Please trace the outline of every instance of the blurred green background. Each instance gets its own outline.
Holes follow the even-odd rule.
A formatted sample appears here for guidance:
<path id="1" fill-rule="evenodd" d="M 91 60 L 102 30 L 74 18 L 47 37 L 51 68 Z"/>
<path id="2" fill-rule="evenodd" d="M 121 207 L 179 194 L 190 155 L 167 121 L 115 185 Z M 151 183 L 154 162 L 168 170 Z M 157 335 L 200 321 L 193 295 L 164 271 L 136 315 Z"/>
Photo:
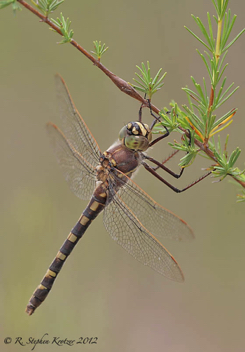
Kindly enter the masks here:
<path id="1" fill-rule="evenodd" d="M 45 273 L 50 263 L 86 205 L 72 194 L 63 178 L 49 144 L 44 125 L 48 120 L 60 125 L 53 76 L 58 71 L 64 78 L 78 108 L 103 151 L 117 138 L 118 132 L 124 124 L 137 118 L 139 103 L 119 91 L 106 76 L 70 45 L 55 45 L 61 38 L 25 9 L 13 17 L 10 7 L 0 12 L 1 48 L 0 94 L 1 134 L 1 251 L 2 281 L 1 290 L 2 316 L 1 351 L 31 350 L 32 346 L 14 345 L 14 339 L 19 336 L 25 341 L 30 337 L 40 338 L 45 334 L 51 341 L 53 336 L 71 339 L 98 336 L 98 345 L 78 345 L 71 347 L 71 351 L 156 351 L 179 352 L 206 351 L 213 352 L 244 351 L 245 302 L 244 249 L 245 245 L 244 204 L 236 204 L 237 187 L 226 180 L 214 185 L 210 177 L 185 193 L 175 194 L 142 169 L 134 180 L 157 201 L 183 218 L 193 227 L 197 239 L 190 243 L 163 242 L 179 262 L 186 279 L 184 285 L 172 282 L 137 262 L 112 240 L 103 226 L 102 216 L 96 219 L 67 262 L 48 298 L 32 317 L 27 316 L 24 311 L 29 298 Z M 102 61 L 109 69 L 131 83 L 137 64 L 150 60 L 153 74 L 161 67 L 168 72 L 163 89 L 152 100 L 157 107 L 165 107 L 173 98 L 181 105 L 187 101 L 181 87 L 191 84 L 191 74 L 200 82 L 203 76 L 207 77 L 204 65 L 194 49 L 204 49 L 182 26 L 187 26 L 199 34 L 191 14 L 197 15 L 206 22 L 206 12 L 214 13 L 211 0 L 185 1 L 161 0 L 88 1 L 74 0 L 68 1 L 52 17 L 57 17 L 60 11 L 72 20 L 76 40 L 87 50 L 93 50 L 92 40 L 104 41 L 109 48 Z M 238 146 L 244 149 L 237 166 L 243 168 L 245 144 L 244 136 L 245 124 L 243 109 L 245 85 L 244 63 L 245 59 L 245 35 L 231 48 L 227 57 L 228 84 L 234 81 L 240 88 L 218 114 L 235 107 L 239 109 L 229 130 L 230 135 L 229 152 Z M 175 185 L 181 188 L 202 175 L 201 167 L 208 165 L 201 160 L 188 169 L 181 180 L 175 180 Z M 245 2 L 241 0 L 229 2 L 233 13 L 239 14 L 232 37 L 244 27 Z M 170 148 L 165 141 L 157 145 L 151 154 L 160 160 L 170 154 Z M 54 345 L 38 345 L 35 350 L 48 352 L 59 349 Z M 12 344 L 5 345 L 2 340 L 7 337 L 13 338 Z M 177 171 L 178 158 L 168 165 Z M 144 119 L 150 123 L 151 119 L 145 110 Z M 179 135 L 171 135 L 167 141 L 173 141 Z M 221 134 L 223 142 L 228 130 Z"/>

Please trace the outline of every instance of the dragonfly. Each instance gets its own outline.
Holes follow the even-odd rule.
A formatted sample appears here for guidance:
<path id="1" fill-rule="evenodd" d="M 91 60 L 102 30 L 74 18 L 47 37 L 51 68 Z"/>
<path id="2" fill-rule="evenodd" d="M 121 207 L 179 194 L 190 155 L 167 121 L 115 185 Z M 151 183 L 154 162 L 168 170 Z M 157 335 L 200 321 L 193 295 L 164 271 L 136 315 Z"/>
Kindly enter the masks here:
<path id="1" fill-rule="evenodd" d="M 184 279 L 182 271 L 176 260 L 158 239 L 191 240 L 194 236 L 192 230 L 186 222 L 156 202 L 130 178 L 141 165 L 177 193 L 190 187 L 179 190 L 163 179 L 156 171 L 161 168 L 178 178 L 182 173 L 182 169 L 179 175 L 175 174 L 164 165 L 146 154 L 147 150 L 167 135 L 169 131 L 152 141 L 152 129 L 157 120 L 157 116 L 150 127 L 142 122 L 142 106 L 139 115 L 139 121 L 130 122 L 120 130 L 118 140 L 102 153 L 96 141 L 76 108 L 66 85 L 62 77 L 56 74 L 56 84 L 61 118 L 63 125 L 63 133 L 54 123 L 48 123 L 47 128 L 58 162 L 73 192 L 82 199 L 89 199 L 89 203 L 58 252 L 39 285 L 34 292 L 26 308 L 27 314 L 32 315 L 48 295 L 64 263 L 93 220 L 103 211 L 104 226 L 114 240 L 136 259 L 168 278 L 181 283 Z M 149 162 L 153 162 L 157 166 L 153 167 L 149 166 Z"/>

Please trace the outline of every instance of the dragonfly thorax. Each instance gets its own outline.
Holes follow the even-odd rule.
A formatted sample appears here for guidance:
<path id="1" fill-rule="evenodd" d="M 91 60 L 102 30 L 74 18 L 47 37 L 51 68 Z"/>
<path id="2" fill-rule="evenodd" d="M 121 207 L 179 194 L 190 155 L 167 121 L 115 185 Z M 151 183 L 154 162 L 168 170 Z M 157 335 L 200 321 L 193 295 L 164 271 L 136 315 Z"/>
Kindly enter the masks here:
<path id="1" fill-rule="evenodd" d="M 137 151 L 146 151 L 149 147 L 149 145 L 152 139 L 152 134 L 150 130 L 148 125 L 140 122 L 131 122 L 124 126 L 119 133 L 119 140 L 122 141 L 125 146 L 129 149 Z"/>

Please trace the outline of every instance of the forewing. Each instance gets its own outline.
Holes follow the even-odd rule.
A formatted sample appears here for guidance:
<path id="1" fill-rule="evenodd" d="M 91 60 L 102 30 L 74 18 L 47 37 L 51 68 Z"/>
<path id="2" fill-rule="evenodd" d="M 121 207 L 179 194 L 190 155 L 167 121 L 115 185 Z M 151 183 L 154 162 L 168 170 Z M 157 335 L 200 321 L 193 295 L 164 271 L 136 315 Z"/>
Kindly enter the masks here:
<path id="1" fill-rule="evenodd" d="M 61 76 L 57 74 L 55 77 L 57 90 L 58 101 L 60 112 L 61 117 L 63 124 L 62 129 L 67 139 L 71 142 L 74 147 L 91 165 L 95 167 L 98 165 L 98 161 L 101 154 L 99 147 L 96 141 L 92 135 L 84 121 L 77 110 L 74 104 L 67 87 L 64 81 Z"/>
<path id="2" fill-rule="evenodd" d="M 123 173 L 123 177 L 119 177 L 114 173 L 112 173 L 114 186 L 119 184 L 121 188 L 119 192 L 121 198 L 128 208 L 132 209 L 135 215 L 144 227 L 157 237 L 173 239 L 178 241 L 194 239 L 194 235 L 192 230 L 187 223 L 170 211 L 166 209 L 156 202 L 134 182 Z M 119 171 L 117 170 L 118 174 L 121 176 Z"/>
<path id="3" fill-rule="evenodd" d="M 183 274 L 178 264 L 172 256 L 158 240 L 141 224 L 131 210 L 130 210 L 117 193 L 110 187 L 110 196 L 111 202 L 106 207 L 104 213 L 104 224 L 107 230 L 110 234 L 112 238 L 137 260 L 150 267 L 159 273 L 175 281 L 182 282 L 184 279 Z"/>
<path id="4" fill-rule="evenodd" d="M 66 180 L 68 183 L 71 189 L 79 198 L 84 199 L 89 199 L 93 193 L 96 183 L 96 172 L 94 167 L 86 161 L 83 157 L 59 129 L 58 127 L 51 123 L 47 123 L 47 128 L 58 162 L 61 167 Z"/>

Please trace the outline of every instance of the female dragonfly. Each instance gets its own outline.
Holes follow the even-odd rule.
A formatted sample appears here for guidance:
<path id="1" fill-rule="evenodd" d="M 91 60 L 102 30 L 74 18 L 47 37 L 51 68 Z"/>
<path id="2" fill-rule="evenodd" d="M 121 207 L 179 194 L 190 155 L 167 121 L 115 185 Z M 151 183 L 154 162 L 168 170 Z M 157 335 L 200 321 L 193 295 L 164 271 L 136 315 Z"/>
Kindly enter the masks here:
<path id="1" fill-rule="evenodd" d="M 73 102 L 65 83 L 61 77 L 57 74 L 56 83 L 64 133 L 56 126 L 50 122 L 47 126 L 58 161 L 71 188 L 78 197 L 90 200 L 78 221 L 70 233 L 51 264 L 39 286 L 35 290 L 26 308 L 26 312 L 31 315 L 47 296 L 52 286 L 65 261 L 88 227 L 101 211 L 104 211 L 104 224 L 111 237 L 127 251 L 139 261 L 155 270 L 170 279 L 181 282 L 185 279 L 177 262 L 155 236 L 169 238 L 177 240 L 184 240 L 193 238 L 193 233 L 190 227 L 181 219 L 157 203 L 133 182 L 130 178 L 138 167 L 142 165 L 149 171 L 159 178 L 174 190 L 178 191 L 159 176 L 155 170 L 159 167 L 169 171 L 166 167 L 152 158 L 148 157 L 144 152 L 164 136 L 159 137 L 152 142 L 152 130 L 155 120 L 150 128 L 141 121 L 141 113 L 138 121 L 129 123 L 120 130 L 118 140 L 103 153 L 77 110 Z M 146 160 L 154 162 L 158 167 L 152 168 L 147 164 Z"/>

